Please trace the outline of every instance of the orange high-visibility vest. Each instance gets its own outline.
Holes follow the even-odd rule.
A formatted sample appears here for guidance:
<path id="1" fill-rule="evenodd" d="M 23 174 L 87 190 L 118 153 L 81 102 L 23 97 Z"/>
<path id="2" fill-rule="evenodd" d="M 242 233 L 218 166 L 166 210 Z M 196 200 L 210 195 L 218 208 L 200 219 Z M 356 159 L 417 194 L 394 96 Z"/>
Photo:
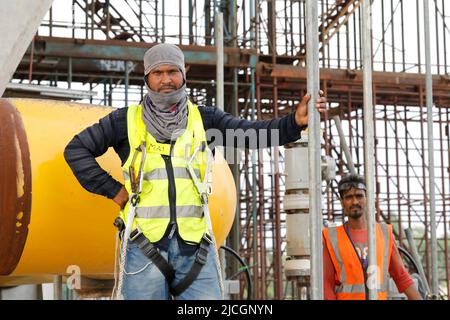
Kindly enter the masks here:
<path id="1" fill-rule="evenodd" d="M 335 289 L 337 300 L 366 300 L 366 283 L 362 266 L 358 255 L 343 226 L 336 227 L 324 228 L 323 233 L 326 247 L 329 253 L 336 272 L 335 275 L 337 284 Z M 388 273 L 392 251 L 392 226 L 384 223 L 376 223 L 376 234 L 377 250 L 376 254 L 377 260 L 377 286 L 378 300 L 386 300 L 388 288 Z"/>

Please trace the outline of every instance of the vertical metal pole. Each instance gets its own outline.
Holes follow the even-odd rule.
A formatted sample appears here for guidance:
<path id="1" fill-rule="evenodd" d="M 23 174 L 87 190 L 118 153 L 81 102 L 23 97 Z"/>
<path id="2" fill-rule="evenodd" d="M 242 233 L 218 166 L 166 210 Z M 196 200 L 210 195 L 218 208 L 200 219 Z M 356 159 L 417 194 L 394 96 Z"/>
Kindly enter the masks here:
<path id="1" fill-rule="evenodd" d="M 204 19 L 205 17 L 205 44 L 207 45 L 211 45 L 212 40 L 211 37 L 211 0 L 206 0 L 204 4 L 204 8 L 205 14 Z"/>
<path id="2" fill-rule="evenodd" d="M 110 38 L 111 23 L 110 10 L 110 1 L 108 0 L 106 0 L 106 4 L 105 2 L 106 8 L 106 16 L 107 18 L 106 23 L 107 21 L 106 30 L 106 36 L 108 41 Z"/>
<path id="3" fill-rule="evenodd" d="M 193 27 L 193 5 L 192 0 L 189 0 L 189 43 L 191 46 L 194 42 Z M 216 15 L 216 20 L 217 18 L 217 13 Z M 217 35 L 217 30 L 216 33 Z"/>
<path id="4" fill-rule="evenodd" d="M 279 149 L 276 145 L 273 149 L 274 162 L 273 160 L 274 168 L 274 173 L 273 177 L 274 179 L 275 195 L 274 199 L 275 203 L 275 210 L 274 214 L 275 228 L 274 232 L 275 242 L 273 260 L 274 258 L 274 298 L 280 301 L 283 297 L 283 288 L 282 265 L 282 244 L 280 206 L 280 181 L 279 158 Z M 278 118 L 278 81 L 275 76 L 273 79 L 273 86 L 274 118 Z M 276 51 L 273 52 L 273 57 L 276 57 Z"/>
<path id="5" fill-rule="evenodd" d="M 50 7 L 49 14 L 49 36 L 52 37 L 53 35 L 53 11 L 52 7 Z"/>
<path id="6" fill-rule="evenodd" d="M 179 0 L 179 43 L 181 46 L 182 42 L 182 25 L 183 21 L 182 16 L 182 0 Z"/>
<path id="7" fill-rule="evenodd" d="M 394 12 L 394 5 L 393 0 L 390 1 L 391 5 L 391 17 L 392 21 L 391 28 L 391 32 L 392 50 L 392 71 L 395 72 L 396 72 L 396 59 L 395 40 L 395 31 Z"/>
<path id="8" fill-rule="evenodd" d="M 448 232 L 449 234 L 448 229 L 449 223 L 447 219 L 447 213 L 444 205 L 444 232 L 445 254 L 446 267 L 447 289 L 447 299 L 450 300 L 450 278 L 449 257 L 449 247 L 448 243 L 449 241 Z M 448 139 L 450 133 L 448 130 L 446 134 L 447 136 L 447 149 L 445 150 L 450 150 L 450 139 Z M 447 123 L 450 123 L 450 111 L 447 107 L 446 114 L 446 119 Z M 442 180 L 442 183 L 444 183 L 444 180 L 449 184 L 449 191 L 450 189 L 450 180 L 449 178 Z M 449 174 L 450 176 L 450 172 L 448 172 Z M 447 128 L 449 128 L 448 125 Z M 445 177 L 444 174 L 443 177 Z M 445 190 L 444 193 L 445 195 Z"/>
<path id="9" fill-rule="evenodd" d="M 406 169 L 407 196 L 407 200 L 406 204 L 408 209 L 408 228 L 411 228 L 411 207 L 410 203 L 411 203 L 410 181 L 410 166 L 407 162 Z M 405 146 L 405 153 L 406 159 L 409 159 L 409 155 L 408 130 L 408 111 L 407 106 L 404 106 L 404 122 L 405 130 L 404 134 Z"/>
<path id="10" fill-rule="evenodd" d="M 398 221 L 398 237 L 399 245 L 403 247 L 403 236 L 402 217 L 400 189 L 400 174 L 399 147 L 400 141 L 398 133 L 399 132 L 398 127 L 397 97 L 394 97 L 394 123 L 395 147 L 396 169 L 397 199 Z"/>
<path id="11" fill-rule="evenodd" d="M 429 239 L 428 232 L 429 234 L 428 225 L 428 206 L 426 205 L 428 197 L 427 189 L 426 176 L 426 166 L 427 166 L 425 157 L 422 157 L 422 168 L 423 186 L 424 220 L 424 226 L 425 254 L 425 265 L 427 277 L 429 282 L 432 282 L 430 277 L 431 273 L 430 264 L 430 259 L 429 254 L 430 250 L 429 246 L 430 244 L 428 240 Z M 419 85 L 419 93 L 420 91 L 419 101 L 420 109 L 419 107 L 420 117 L 420 128 L 421 146 L 422 154 L 425 154 L 425 144 L 424 121 L 424 114 L 423 110 L 425 106 L 424 97 L 424 90 L 423 85 Z"/>
<path id="12" fill-rule="evenodd" d="M 288 44 L 289 40 L 288 39 L 288 35 L 287 31 L 288 25 L 287 2 L 287 0 L 284 0 L 284 24 L 285 48 L 285 54 L 288 54 Z"/>
<path id="13" fill-rule="evenodd" d="M 432 292 L 433 296 L 437 297 L 439 293 L 438 274 L 437 248 L 436 229 L 435 195 L 435 177 L 434 166 L 433 117 L 433 97 L 432 76 L 431 63 L 430 40 L 430 27 L 429 4 L 429 0 L 424 0 L 424 21 L 425 43 L 426 76 L 426 94 L 427 116 L 428 142 L 428 162 L 429 174 L 429 197 L 430 219 L 431 251 L 432 283 Z"/>
<path id="14" fill-rule="evenodd" d="M 437 2 L 438 1 L 434 0 L 435 6 L 435 27 L 436 31 L 435 35 L 436 37 L 435 41 L 436 45 L 436 56 L 437 62 L 436 60 L 437 68 L 437 74 L 440 74 L 440 53 L 441 55 L 440 44 L 439 25 L 439 13 L 438 9 Z M 443 23 L 444 24 L 445 22 L 445 18 L 444 16 L 442 17 Z"/>
<path id="15" fill-rule="evenodd" d="M 357 34 L 357 20 L 356 11 L 353 15 L 353 26 L 354 24 L 353 31 L 354 35 L 353 39 L 354 53 L 354 68 L 357 69 L 358 67 L 358 48 L 357 43 L 358 39 Z M 358 10 L 359 12 L 359 9 Z"/>
<path id="16" fill-rule="evenodd" d="M 159 19 L 158 0 L 155 0 L 155 42 L 158 43 L 159 41 Z"/>
<path id="17" fill-rule="evenodd" d="M 75 38 L 75 1 L 73 0 L 72 3 L 72 9 L 71 7 L 72 11 L 72 38 Z"/>
<path id="18" fill-rule="evenodd" d="M 223 12 L 219 11 L 216 12 L 215 29 L 215 42 L 217 56 L 216 75 L 216 105 L 220 110 L 224 110 L 224 59 L 223 36 Z"/>
<path id="19" fill-rule="evenodd" d="M 447 33 L 445 29 L 447 28 L 447 26 L 445 22 L 447 20 L 445 20 L 447 16 L 446 15 L 444 0 L 442 0 L 442 10 L 443 28 L 443 35 L 444 59 L 444 65 L 445 67 L 444 74 L 448 74 L 448 70 L 447 53 Z"/>
<path id="20" fill-rule="evenodd" d="M 103 103 L 106 107 L 107 105 L 107 87 L 106 80 L 103 80 Z"/>
<path id="21" fill-rule="evenodd" d="M 389 160 L 389 153 L 390 149 L 388 148 L 389 144 L 389 138 L 388 140 L 389 135 L 388 130 L 388 120 L 387 105 L 384 105 L 384 118 L 385 140 L 385 144 L 386 148 L 385 148 L 386 170 L 386 191 L 387 195 L 391 195 L 390 194 L 390 184 L 389 182 L 390 174 L 389 167 L 390 169 Z M 391 197 L 387 196 L 387 201 L 386 201 L 388 216 L 388 220 L 391 221 Z"/>
<path id="22" fill-rule="evenodd" d="M 85 0 L 85 32 L 85 38 L 88 39 L 89 35 L 89 13 L 88 15 L 89 9 L 89 5 L 88 0 Z"/>
<path id="23" fill-rule="evenodd" d="M 309 202 L 310 224 L 311 269 L 311 300 L 323 300 L 323 271 L 322 226 L 322 210 L 321 165 L 320 144 L 321 140 L 320 133 L 320 116 L 315 107 L 315 102 L 318 97 L 320 81 L 319 61 L 318 12 L 318 2 L 314 0 L 307 0 L 306 5 L 306 26 L 307 70 L 307 90 L 311 97 L 308 106 L 308 128 L 309 178 L 309 182 L 310 198 Z"/>
<path id="24" fill-rule="evenodd" d="M 143 25 L 142 18 L 143 14 L 142 9 L 142 0 L 139 0 L 139 34 L 142 38 Z"/>
<path id="25" fill-rule="evenodd" d="M 125 107 L 128 106 L 128 93 L 129 79 L 129 75 L 128 62 L 126 61 L 124 61 L 125 67 L 125 84 L 124 82 L 125 88 Z M 105 98 L 106 100 L 106 97 Z"/>
<path id="26" fill-rule="evenodd" d="M 345 155 L 347 161 L 347 165 L 350 173 L 352 174 L 356 174 L 356 171 L 350 151 L 346 142 L 344 134 L 339 116 L 334 116 L 333 119 L 335 123 L 339 136 L 340 140 L 340 146 Z"/>
<path id="27" fill-rule="evenodd" d="M 386 35 L 384 28 L 385 28 L 385 19 L 384 0 L 382 0 L 381 3 L 382 22 L 382 44 L 383 62 L 383 70 L 385 73 L 386 69 L 386 43 L 385 39 Z M 366 0 L 362 0 L 364 1 Z"/>
<path id="28" fill-rule="evenodd" d="M 112 80 L 111 76 L 109 79 L 109 85 L 108 100 L 108 104 L 109 106 L 113 106 L 113 101 L 112 97 L 113 93 Z"/>
<path id="29" fill-rule="evenodd" d="M 68 60 L 68 88 L 70 89 L 72 85 L 72 57 L 69 57 Z"/>
<path id="30" fill-rule="evenodd" d="M 406 61 L 405 42 L 405 37 L 404 18 L 404 2 L 402 1 L 400 2 L 401 6 L 401 29 L 402 47 L 402 72 L 405 72 L 406 70 Z"/>
<path id="31" fill-rule="evenodd" d="M 293 0 L 290 0 L 290 39 L 290 55 L 294 55 L 295 44 L 294 43 L 294 25 L 293 27 L 294 16 L 293 12 L 294 2 Z"/>
<path id="32" fill-rule="evenodd" d="M 274 202 L 274 213 L 273 220 L 274 232 L 272 236 L 274 247 L 273 261 L 274 279 L 274 299 L 281 300 L 284 294 L 283 289 L 282 264 L 282 247 L 281 224 L 280 211 L 281 213 L 280 202 L 280 183 L 279 160 L 279 148 L 275 145 L 273 151 L 273 166 Z M 276 0 L 267 1 L 268 15 L 269 54 L 272 56 L 272 64 L 276 66 L 277 60 L 276 31 Z M 274 118 L 278 118 L 278 81 L 277 77 L 272 77 L 273 93 L 273 114 Z"/>
<path id="33" fill-rule="evenodd" d="M 423 266 L 420 257 L 418 253 L 417 247 L 414 240 L 413 233 L 412 229 L 408 228 L 404 230 L 405 232 L 406 237 L 409 244 L 410 251 L 417 265 L 417 268 L 422 281 L 428 294 L 430 293 L 430 288 L 424 272 Z"/>
<path id="34" fill-rule="evenodd" d="M 380 222 L 381 221 L 380 217 L 381 215 L 380 202 L 380 188 L 378 168 L 377 164 L 379 163 L 378 158 L 378 143 L 377 139 L 375 139 L 374 152 L 375 174 L 374 178 L 375 182 L 375 191 L 376 193 L 375 198 L 375 202 L 376 222 Z M 376 97 L 377 93 L 376 85 L 374 83 L 373 88 L 373 119 L 374 129 L 373 131 L 374 137 L 377 137 L 377 121 L 376 117 L 377 105 Z"/>
<path id="35" fill-rule="evenodd" d="M 53 283 L 54 293 L 54 300 L 61 300 L 62 298 L 62 276 L 60 275 L 56 275 L 55 274 Z"/>
<path id="36" fill-rule="evenodd" d="M 265 287 L 259 279 L 265 279 L 265 264 L 258 265 L 258 233 L 257 200 L 256 202 L 257 194 L 257 175 L 256 152 L 257 151 L 253 150 L 251 159 L 252 163 L 252 197 L 253 195 L 252 204 L 252 215 L 253 233 L 254 255 L 254 261 L 255 265 L 254 276 L 255 282 L 254 295 L 253 299 L 260 299 L 264 296 L 263 289 L 265 290 Z M 257 118 L 255 104 L 255 86 L 256 82 L 255 73 L 255 69 L 252 67 L 250 71 L 251 80 L 250 95 L 251 119 L 255 121 Z M 250 30 L 250 38 L 251 48 L 256 48 L 255 31 L 256 25 L 252 24 Z M 255 1 L 250 1 L 250 18 L 252 19 L 257 16 Z M 265 241 L 265 239 L 261 239 L 261 243 Z M 260 269 L 261 277 L 259 277 L 259 271 Z M 274 260 L 275 258 L 275 254 L 273 254 Z M 264 234 L 263 230 L 260 231 Z"/>
<path id="37" fill-rule="evenodd" d="M 162 0 L 162 41 L 160 42 L 165 43 L 165 0 Z"/>
<path id="38" fill-rule="evenodd" d="M 356 160 L 355 162 L 359 164 L 364 162 L 365 161 L 360 159 L 361 145 L 360 146 L 361 141 L 359 140 L 363 139 L 363 134 L 361 134 L 360 129 L 361 125 L 360 124 L 360 116 L 362 119 L 363 115 L 363 110 L 361 110 L 361 117 L 359 114 L 360 110 L 359 108 L 355 108 L 355 117 L 354 115 L 355 121 L 355 131 L 354 135 L 356 142 L 355 144 Z M 357 172 L 360 174 L 361 166 L 358 166 Z M 352 131 L 352 127 L 349 127 L 349 131 Z M 362 61 L 361 59 L 361 63 L 363 63 Z M 363 55 L 360 56 L 363 57 Z"/>
<path id="39" fill-rule="evenodd" d="M 444 136 L 445 136 L 443 128 L 442 109 L 443 104 L 439 97 L 439 115 L 440 141 L 440 148 L 441 170 L 441 174 L 442 180 L 441 178 L 442 186 L 441 184 L 443 199 L 443 212 L 442 217 L 443 215 L 444 235 L 444 245 L 445 267 L 445 275 L 447 287 L 447 292 L 449 292 L 450 286 L 449 276 L 450 274 L 448 254 L 447 217 L 446 219 L 447 212 L 446 203 L 446 191 L 444 164 L 444 155 L 445 151 L 444 146 Z"/>
<path id="40" fill-rule="evenodd" d="M 31 83 L 32 79 L 33 66 L 34 56 L 35 39 L 34 35 L 33 38 L 31 42 L 30 62 L 29 67 L 29 83 Z M 57 84 L 56 85 L 57 87 Z"/>
<path id="41" fill-rule="evenodd" d="M 259 228 L 261 236 L 259 237 L 262 239 L 261 244 L 261 250 L 263 258 L 261 260 L 261 267 L 262 271 L 261 278 L 261 292 L 262 294 L 260 298 L 263 300 L 267 299 L 266 286 L 266 253 L 265 236 L 266 238 L 265 229 L 265 217 L 264 206 L 265 202 L 264 197 L 264 187 L 263 164 L 263 151 L 260 147 L 258 150 L 258 174 L 259 202 L 258 212 L 259 218 Z M 261 84 L 260 77 L 258 73 L 256 73 L 256 99 L 257 119 L 262 120 L 261 107 Z"/>
<path id="42" fill-rule="evenodd" d="M 230 247 L 238 253 L 240 249 L 240 232 L 239 209 L 236 207 L 235 217 L 229 237 L 228 236 Z M 239 68 L 233 68 L 232 102 L 231 105 L 231 115 L 238 117 L 239 115 L 239 109 L 238 74 Z M 207 45 L 211 45 L 212 41 L 211 36 L 212 29 L 211 24 L 211 1 L 207 0 L 205 3 L 205 24 L 206 28 L 205 39 Z M 234 151 L 233 163 L 229 165 L 236 183 L 236 194 L 239 195 L 241 191 L 241 186 L 239 182 L 240 177 L 239 172 L 238 154 Z M 229 263 L 231 275 L 237 273 L 239 267 L 236 259 L 230 259 Z M 232 30 L 233 38 L 233 47 L 237 47 L 237 20 L 234 18 L 235 23 Z M 233 3 L 233 13 L 236 17 L 236 7 L 235 0 Z"/>
<path id="43" fill-rule="evenodd" d="M 420 29 L 420 11 L 419 0 L 416 0 L 416 12 L 417 30 L 417 44 L 418 62 L 418 73 L 422 73 L 421 54 L 421 48 Z"/>
<path id="44" fill-rule="evenodd" d="M 258 228 L 257 205 L 257 175 L 256 154 L 256 150 L 252 150 L 251 153 L 252 182 L 252 202 L 251 206 L 252 210 L 252 221 L 253 229 L 252 229 L 254 257 L 254 262 L 255 266 L 254 270 L 255 280 L 254 299 L 261 299 L 261 294 L 260 287 L 261 283 L 259 280 L 259 270 L 262 275 L 266 271 L 261 269 L 261 265 L 259 264 L 258 245 Z M 251 80 L 250 97 L 251 119 L 256 121 L 255 103 L 254 105 L 255 95 L 255 73 L 254 68 L 251 68 Z M 274 260 L 275 258 L 275 254 L 273 254 Z M 258 282 L 258 285 L 255 283 Z"/>
<path id="45" fill-rule="evenodd" d="M 91 7 L 91 39 L 95 38 L 94 37 L 94 33 L 95 17 L 95 0 L 92 0 Z"/>
<path id="46" fill-rule="evenodd" d="M 377 300 L 377 286 L 378 279 L 376 257 L 376 245 L 375 230 L 376 226 L 375 219 L 374 178 L 374 145 L 373 122 L 373 105 L 372 82 L 372 49 L 371 26 L 371 4 L 369 0 L 362 1 L 362 12 L 363 16 L 362 21 L 363 74 L 364 80 L 364 145 L 365 163 L 364 167 L 367 189 L 366 193 L 367 199 L 367 209 L 368 239 L 368 254 L 369 266 L 367 270 L 368 278 L 369 300 Z"/>
<path id="47" fill-rule="evenodd" d="M 94 96 L 90 95 L 89 100 L 90 100 L 90 104 L 94 103 L 93 102 L 93 97 Z M 92 91 L 93 87 L 93 86 L 92 82 L 89 83 L 90 91 Z"/>

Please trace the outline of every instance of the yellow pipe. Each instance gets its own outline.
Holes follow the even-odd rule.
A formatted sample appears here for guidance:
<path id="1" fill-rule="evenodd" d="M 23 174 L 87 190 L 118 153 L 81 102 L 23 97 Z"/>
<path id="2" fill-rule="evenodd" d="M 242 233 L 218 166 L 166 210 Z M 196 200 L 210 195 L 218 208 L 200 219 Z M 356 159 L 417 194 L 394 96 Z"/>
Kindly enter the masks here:
<path id="1" fill-rule="evenodd" d="M 81 187 L 63 158 L 63 150 L 73 136 L 113 110 L 111 108 L 75 103 L 45 100 L 23 99 L 0 99 L 0 147 L 2 151 L 0 157 L 0 235 L 4 241 L 0 241 L 0 275 L 22 276 L 56 274 L 67 274 L 69 266 L 78 266 L 83 276 L 107 276 L 112 274 L 114 265 L 115 229 L 113 222 L 118 213 L 118 208 L 111 200 L 90 193 Z M 233 223 L 236 204 L 236 195 L 233 178 L 227 164 L 220 155 L 216 157 L 213 173 L 213 194 L 210 199 L 211 215 L 217 242 L 222 244 L 229 232 Z M 101 166 L 119 181 L 123 182 L 119 157 L 110 149 L 106 154 L 97 159 Z"/>

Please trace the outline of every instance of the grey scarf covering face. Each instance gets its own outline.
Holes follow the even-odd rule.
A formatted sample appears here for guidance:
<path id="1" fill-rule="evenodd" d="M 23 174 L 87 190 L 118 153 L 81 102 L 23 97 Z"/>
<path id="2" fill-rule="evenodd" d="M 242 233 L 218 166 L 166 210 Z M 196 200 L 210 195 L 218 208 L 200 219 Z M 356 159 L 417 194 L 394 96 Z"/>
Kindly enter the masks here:
<path id="1" fill-rule="evenodd" d="M 169 93 L 161 93 L 153 91 L 147 86 L 148 93 L 144 96 L 142 112 L 142 118 L 146 126 L 147 130 L 157 141 L 161 142 L 174 141 L 183 134 L 187 126 L 188 116 L 188 97 L 185 84 L 179 89 Z M 176 110 L 172 112 L 174 105 L 176 105 Z"/>

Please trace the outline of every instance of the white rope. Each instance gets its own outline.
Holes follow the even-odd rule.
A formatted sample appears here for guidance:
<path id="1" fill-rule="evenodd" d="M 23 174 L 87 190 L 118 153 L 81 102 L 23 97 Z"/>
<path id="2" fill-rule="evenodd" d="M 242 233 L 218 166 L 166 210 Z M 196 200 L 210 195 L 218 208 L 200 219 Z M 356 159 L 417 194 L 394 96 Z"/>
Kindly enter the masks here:
<path id="1" fill-rule="evenodd" d="M 136 189 L 133 181 L 135 177 L 134 177 L 130 171 L 130 177 L 132 185 L 132 193 L 129 199 L 129 209 L 126 220 L 126 225 L 123 236 L 122 241 L 122 247 L 119 271 L 120 270 L 118 283 L 117 287 L 116 298 L 122 300 L 123 298 L 122 290 L 124 273 L 125 273 L 125 265 L 126 259 L 127 249 L 129 238 L 131 233 L 135 215 L 136 207 L 139 201 L 139 195 L 142 191 L 143 173 L 143 168 L 145 163 L 146 157 L 146 142 L 144 141 L 136 150 L 129 168 L 134 168 L 134 163 L 136 159 L 137 153 L 138 151 L 142 152 L 141 160 L 137 177 L 138 181 L 137 190 Z"/>
<path id="2" fill-rule="evenodd" d="M 120 268 L 119 279 L 117 288 L 116 297 L 117 300 L 122 300 L 123 298 L 122 290 L 124 273 L 125 269 L 125 264 L 127 248 L 128 242 L 130 235 L 133 222 L 135 214 L 135 206 L 130 201 L 130 206 L 129 211 L 127 217 L 127 221 L 126 226 L 122 240 L 122 245 L 120 263 Z M 134 194 L 131 198 L 133 198 Z"/>
<path id="3" fill-rule="evenodd" d="M 118 272 L 117 268 L 118 264 L 118 253 L 119 239 L 120 231 L 117 231 L 116 234 L 115 246 L 114 257 L 114 286 L 112 292 L 111 299 L 114 299 L 117 287 L 118 276 Z"/>
<path id="4" fill-rule="evenodd" d="M 207 146 L 205 149 L 208 158 L 204 177 L 203 182 L 200 182 L 194 171 L 192 166 L 192 162 L 196 156 L 198 151 L 201 149 L 197 147 L 188 163 L 188 170 L 200 196 L 203 204 L 203 209 L 207 226 L 208 232 L 211 237 L 214 250 L 215 254 L 215 263 L 218 276 L 221 295 L 222 301 L 224 298 L 224 287 L 221 264 L 218 250 L 217 245 L 213 231 L 209 208 L 208 205 L 208 195 L 212 193 L 212 163 L 214 159 L 212 152 Z"/>
<path id="5" fill-rule="evenodd" d="M 221 298 L 223 301 L 224 297 L 224 284 L 222 275 L 222 271 L 219 254 L 215 237 L 212 229 L 212 225 L 210 217 L 209 208 L 207 204 L 207 203 L 202 207 L 204 207 L 204 211 L 209 234 L 210 234 L 215 254 L 215 263 L 219 281 L 219 284 L 221 292 Z"/>

